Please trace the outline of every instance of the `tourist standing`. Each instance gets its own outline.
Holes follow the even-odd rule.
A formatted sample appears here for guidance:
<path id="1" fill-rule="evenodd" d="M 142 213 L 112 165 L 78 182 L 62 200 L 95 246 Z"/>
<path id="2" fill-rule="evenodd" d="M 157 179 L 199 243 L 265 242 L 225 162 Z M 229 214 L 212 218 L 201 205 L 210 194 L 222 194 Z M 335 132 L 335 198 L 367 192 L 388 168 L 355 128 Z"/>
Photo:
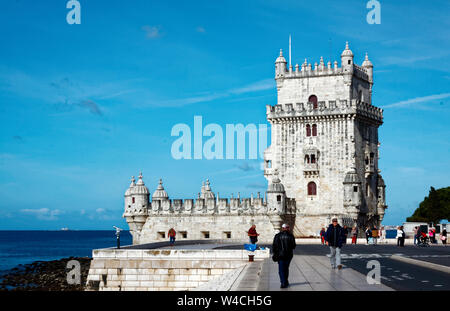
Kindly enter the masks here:
<path id="1" fill-rule="evenodd" d="M 357 244 L 357 240 L 358 230 L 356 226 L 355 225 L 352 229 L 351 234 L 352 240 L 352 244 L 356 244 L 355 245 Z"/>
<path id="2" fill-rule="evenodd" d="M 417 239 L 418 227 L 416 227 L 418 226 L 414 227 L 413 231 L 414 237 L 414 245 L 417 245 Z"/>
<path id="3" fill-rule="evenodd" d="M 320 232 L 321 244 L 324 245 L 325 243 L 325 235 L 326 233 L 325 228 L 322 228 Z"/>
<path id="4" fill-rule="evenodd" d="M 343 240 L 345 236 L 343 228 L 338 224 L 337 218 L 333 218 L 331 223 L 328 228 L 325 236 L 326 240 L 326 244 L 330 247 L 330 260 L 332 269 L 338 268 L 339 270 L 342 269 L 340 252 L 343 245 Z"/>
<path id="5" fill-rule="evenodd" d="M 399 226 L 397 229 L 397 246 L 403 247 L 404 245 L 405 237 L 405 233 L 403 229 L 403 226 Z"/>
<path id="6" fill-rule="evenodd" d="M 248 233 L 249 238 L 250 242 L 250 244 L 256 244 L 258 240 L 258 238 L 257 238 L 259 235 L 256 230 L 256 225 L 253 224 L 250 229 L 249 229 L 247 233 Z"/>
<path id="7" fill-rule="evenodd" d="M 385 237 L 386 231 L 384 230 L 384 226 L 382 226 L 379 231 L 379 241 L 381 244 L 385 243 L 386 239 L 385 241 Z"/>
<path id="8" fill-rule="evenodd" d="M 434 234 L 433 227 L 430 227 L 429 232 L 429 234 L 430 242 L 434 244 L 435 243 Z"/>
<path id="9" fill-rule="evenodd" d="M 289 278 L 289 266 L 291 261 L 293 257 L 293 250 L 295 249 L 296 245 L 294 236 L 290 233 L 290 229 L 288 224 L 282 224 L 282 231 L 275 235 L 273 242 L 272 248 L 273 252 L 273 261 L 278 262 L 280 282 L 281 284 L 280 288 L 287 288 L 289 285 L 288 276 Z"/>
<path id="10" fill-rule="evenodd" d="M 443 230 L 440 235 L 441 235 L 440 239 L 441 239 L 443 245 L 446 245 L 447 236 L 447 232 L 446 229 L 443 229 Z"/>
<path id="11" fill-rule="evenodd" d="M 377 243 L 377 241 L 379 234 L 378 230 L 376 226 L 374 226 L 373 230 L 372 228 L 372 232 L 373 244 L 376 245 Z"/>
<path id="12" fill-rule="evenodd" d="M 173 246 L 175 242 L 176 232 L 173 228 L 170 228 L 168 232 L 168 234 L 170 242 L 170 246 Z"/>

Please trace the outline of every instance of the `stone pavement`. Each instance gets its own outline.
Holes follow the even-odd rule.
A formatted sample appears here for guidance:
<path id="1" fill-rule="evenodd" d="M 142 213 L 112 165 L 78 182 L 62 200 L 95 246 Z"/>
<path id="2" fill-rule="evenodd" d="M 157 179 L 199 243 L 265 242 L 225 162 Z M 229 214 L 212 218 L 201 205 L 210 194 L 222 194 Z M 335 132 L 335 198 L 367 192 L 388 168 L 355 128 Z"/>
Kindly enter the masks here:
<path id="1" fill-rule="evenodd" d="M 382 284 L 375 284 L 371 285 L 367 283 L 366 276 L 350 268 L 344 266 L 342 270 L 331 269 L 330 263 L 328 257 L 321 256 L 294 255 L 290 265 L 290 271 L 289 278 L 290 286 L 286 289 L 280 289 L 280 283 L 278 273 L 278 264 L 269 259 L 265 260 L 262 269 L 257 290 L 268 291 L 277 291 L 281 290 L 296 291 L 376 291 L 391 291 L 394 290 Z"/>

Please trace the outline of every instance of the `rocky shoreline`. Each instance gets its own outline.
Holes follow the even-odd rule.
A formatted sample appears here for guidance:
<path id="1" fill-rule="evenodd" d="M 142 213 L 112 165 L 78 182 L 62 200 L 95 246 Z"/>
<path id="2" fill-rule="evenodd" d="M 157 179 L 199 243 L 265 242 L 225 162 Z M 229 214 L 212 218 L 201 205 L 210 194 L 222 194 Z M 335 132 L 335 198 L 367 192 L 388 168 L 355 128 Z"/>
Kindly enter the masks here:
<path id="1" fill-rule="evenodd" d="M 0 291 L 84 291 L 90 264 L 92 258 L 86 257 L 70 257 L 57 260 L 49 261 L 36 261 L 32 263 L 18 266 L 0 275 Z M 71 270 L 66 268 L 67 264 L 70 260 L 76 260 L 80 262 L 81 274 L 81 284 L 77 285 L 69 285 L 67 282 L 67 273 Z"/>

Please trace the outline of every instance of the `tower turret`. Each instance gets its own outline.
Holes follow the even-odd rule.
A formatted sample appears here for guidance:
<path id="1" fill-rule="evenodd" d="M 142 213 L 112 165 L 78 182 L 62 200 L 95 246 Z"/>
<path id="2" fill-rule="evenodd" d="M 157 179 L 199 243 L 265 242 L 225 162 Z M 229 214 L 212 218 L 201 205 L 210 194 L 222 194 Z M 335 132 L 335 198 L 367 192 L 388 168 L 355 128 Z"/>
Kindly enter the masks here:
<path id="1" fill-rule="evenodd" d="M 138 182 L 136 183 L 133 175 L 132 180 L 130 186 L 125 193 L 125 211 L 123 215 L 129 225 L 131 233 L 133 237 L 133 244 L 138 243 L 139 241 L 140 233 L 148 215 L 149 197 L 149 192 L 143 181 L 142 173 L 140 173 Z"/>
<path id="2" fill-rule="evenodd" d="M 278 177 L 278 170 L 274 170 L 274 175 L 271 181 L 268 186 L 267 193 L 267 200 L 268 212 L 270 220 L 273 226 L 275 231 L 280 231 L 283 220 L 281 216 L 285 214 L 286 208 L 286 196 L 285 189 L 281 181 Z"/>
<path id="3" fill-rule="evenodd" d="M 160 179 L 159 182 L 157 189 L 155 191 L 152 196 L 152 201 L 159 200 L 168 200 L 169 198 L 167 193 L 164 188 L 162 184 L 163 184 L 162 179 Z"/>
<path id="4" fill-rule="evenodd" d="M 346 42 L 346 46 L 344 50 L 341 55 L 341 66 L 344 74 L 348 74 L 351 76 L 353 73 L 353 57 L 354 57 L 353 53 L 349 48 L 348 42 Z"/>
<path id="5" fill-rule="evenodd" d="M 276 79 L 282 77 L 286 74 L 287 70 L 287 62 L 283 55 L 282 50 L 281 48 L 280 50 L 280 54 L 275 63 L 275 77 Z"/>

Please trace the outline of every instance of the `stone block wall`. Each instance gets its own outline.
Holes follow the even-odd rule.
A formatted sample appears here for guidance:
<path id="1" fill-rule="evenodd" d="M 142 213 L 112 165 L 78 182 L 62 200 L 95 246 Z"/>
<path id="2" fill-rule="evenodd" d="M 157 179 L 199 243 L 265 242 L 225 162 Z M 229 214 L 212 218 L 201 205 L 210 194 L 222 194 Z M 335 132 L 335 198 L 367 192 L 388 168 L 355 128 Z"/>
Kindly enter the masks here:
<path id="1" fill-rule="evenodd" d="M 160 291 L 191 290 L 211 280 L 244 266 L 248 263 L 248 252 L 244 250 L 161 250 L 111 249 L 93 250 L 93 256 L 87 280 L 87 290 L 114 291 Z M 264 251 L 258 250 L 254 252 L 256 260 L 262 260 L 270 256 L 268 248 Z"/>

